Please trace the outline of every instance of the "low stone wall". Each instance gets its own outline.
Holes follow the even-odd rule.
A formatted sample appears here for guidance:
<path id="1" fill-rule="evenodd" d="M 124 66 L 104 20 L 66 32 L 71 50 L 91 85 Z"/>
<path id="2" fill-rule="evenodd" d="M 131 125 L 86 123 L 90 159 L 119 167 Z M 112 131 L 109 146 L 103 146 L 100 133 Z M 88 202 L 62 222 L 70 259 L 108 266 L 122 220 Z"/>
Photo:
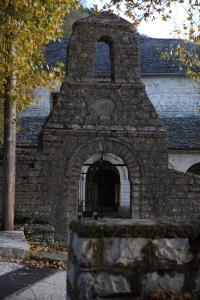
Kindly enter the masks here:
<path id="1" fill-rule="evenodd" d="M 190 293 L 191 299 L 195 299 L 196 295 L 200 294 L 200 226 L 196 223 L 179 223 L 163 221 L 143 220 L 104 220 L 100 221 L 75 221 L 70 224 L 71 234 L 69 258 L 67 285 L 68 300 L 97 299 L 131 299 L 143 295 L 149 297 L 151 293 L 159 291 L 168 293 L 172 292 L 177 294 Z"/>
<path id="2" fill-rule="evenodd" d="M 24 228 L 24 232 L 26 237 L 29 242 L 36 244 L 54 244 L 54 228 L 52 225 L 46 224 L 25 224 Z"/>

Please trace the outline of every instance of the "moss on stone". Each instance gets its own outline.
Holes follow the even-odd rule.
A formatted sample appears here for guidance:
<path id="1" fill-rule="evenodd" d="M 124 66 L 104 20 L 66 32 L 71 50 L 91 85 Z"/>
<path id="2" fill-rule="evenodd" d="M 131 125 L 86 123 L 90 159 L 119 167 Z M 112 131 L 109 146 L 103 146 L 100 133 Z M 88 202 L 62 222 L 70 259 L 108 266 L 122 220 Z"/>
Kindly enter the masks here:
<path id="1" fill-rule="evenodd" d="M 151 220 L 147 221 L 140 220 L 136 221 L 132 220 L 127 220 L 127 222 L 117 222 L 117 220 L 113 221 L 101 220 L 103 221 L 73 221 L 70 225 L 70 229 L 77 233 L 81 237 L 99 238 L 110 237 L 127 237 L 140 238 L 138 237 L 147 238 L 190 238 L 190 240 L 195 240 L 200 239 L 200 223 L 167 221 L 157 220 L 153 221 Z"/>
<path id="2" fill-rule="evenodd" d="M 73 289 L 71 285 L 69 280 L 67 280 L 67 290 L 70 297 L 70 299 L 77 300 L 79 300 L 79 298 L 77 294 L 77 290 Z"/>
<path id="3" fill-rule="evenodd" d="M 105 240 L 101 238 L 97 241 L 97 242 L 94 248 L 94 252 L 95 266 L 98 268 L 102 267 L 104 259 L 103 260 L 103 256 L 105 251 L 106 244 L 105 246 Z"/>

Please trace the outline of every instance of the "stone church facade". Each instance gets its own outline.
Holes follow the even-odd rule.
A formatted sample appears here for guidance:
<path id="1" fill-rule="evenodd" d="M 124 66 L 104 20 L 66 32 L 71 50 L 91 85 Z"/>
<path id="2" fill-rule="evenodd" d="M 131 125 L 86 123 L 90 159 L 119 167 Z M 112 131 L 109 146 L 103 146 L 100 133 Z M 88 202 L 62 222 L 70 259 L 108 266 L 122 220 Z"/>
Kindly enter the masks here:
<path id="1" fill-rule="evenodd" d="M 24 145 L 18 148 L 17 153 L 16 217 L 19 222 L 51 224 L 55 230 L 55 240 L 66 241 L 68 232 L 68 226 L 72 219 L 82 218 L 88 214 L 93 217 L 140 218 L 190 219 L 195 220 L 199 219 L 200 211 L 200 178 L 194 175 L 182 173 L 168 168 L 168 155 L 167 132 L 146 92 L 144 84 L 141 79 L 138 38 L 136 33 L 132 30 L 129 23 L 115 15 L 103 12 L 100 16 L 92 15 L 75 23 L 68 47 L 66 77 L 62 85 L 57 102 L 43 126 L 37 139 L 37 147 L 30 145 Z M 103 77 L 99 74 L 94 72 L 94 60 L 97 42 L 103 42 L 108 45 L 110 56 L 110 69 L 109 76 Z"/>

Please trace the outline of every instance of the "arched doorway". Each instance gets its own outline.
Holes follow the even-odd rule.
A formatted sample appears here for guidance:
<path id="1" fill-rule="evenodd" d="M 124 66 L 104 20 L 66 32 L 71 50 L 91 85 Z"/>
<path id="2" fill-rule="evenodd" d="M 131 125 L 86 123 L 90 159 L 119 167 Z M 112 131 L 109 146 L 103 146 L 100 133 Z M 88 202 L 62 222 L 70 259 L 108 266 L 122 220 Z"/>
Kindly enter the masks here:
<path id="1" fill-rule="evenodd" d="M 129 178 L 128 170 L 122 159 L 113 153 L 107 153 L 105 154 L 94 154 L 85 162 L 81 170 L 79 183 L 78 198 L 78 214 L 79 218 L 88 217 L 94 218 L 94 214 L 99 217 L 129 218 L 131 215 L 131 185 Z"/>
<path id="2" fill-rule="evenodd" d="M 189 173 L 195 174 L 196 175 L 200 175 L 200 163 L 197 163 L 193 165 L 186 171 Z"/>
<path id="3" fill-rule="evenodd" d="M 85 204 L 86 210 L 92 209 L 98 212 L 101 217 L 111 214 L 118 211 L 119 206 L 120 186 L 120 179 L 119 174 L 117 168 L 107 161 L 99 161 L 91 165 L 88 170 L 86 176 L 86 189 Z"/>

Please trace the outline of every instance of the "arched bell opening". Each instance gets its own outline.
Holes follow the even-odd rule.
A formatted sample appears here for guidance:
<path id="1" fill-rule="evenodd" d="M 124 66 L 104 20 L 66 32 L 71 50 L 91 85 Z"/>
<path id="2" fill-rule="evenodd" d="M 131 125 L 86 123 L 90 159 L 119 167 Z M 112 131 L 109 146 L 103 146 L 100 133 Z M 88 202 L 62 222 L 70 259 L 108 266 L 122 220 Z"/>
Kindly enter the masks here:
<path id="1" fill-rule="evenodd" d="M 110 82 L 114 82 L 114 57 L 113 42 L 111 38 L 107 36 L 103 36 L 97 41 L 95 54 L 94 63 L 94 77 L 96 81 L 101 81 L 106 82 L 106 81 Z"/>
<path id="2" fill-rule="evenodd" d="M 117 218 L 126 217 L 126 218 L 131 216 L 130 208 L 131 208 L 130 202 L 131 192 L 131 187 L 130 182 L 128 176 L 128 171 L 126 166 L 122 160 L 113 154 L 109 153 L 102 155 L 93 155 L 90 159 L 86 161 L 81 171 L 79 185 L 78 205 L 79 215 L 90 217 L 94 217 L 94 215 L 100 217 Z"/>

